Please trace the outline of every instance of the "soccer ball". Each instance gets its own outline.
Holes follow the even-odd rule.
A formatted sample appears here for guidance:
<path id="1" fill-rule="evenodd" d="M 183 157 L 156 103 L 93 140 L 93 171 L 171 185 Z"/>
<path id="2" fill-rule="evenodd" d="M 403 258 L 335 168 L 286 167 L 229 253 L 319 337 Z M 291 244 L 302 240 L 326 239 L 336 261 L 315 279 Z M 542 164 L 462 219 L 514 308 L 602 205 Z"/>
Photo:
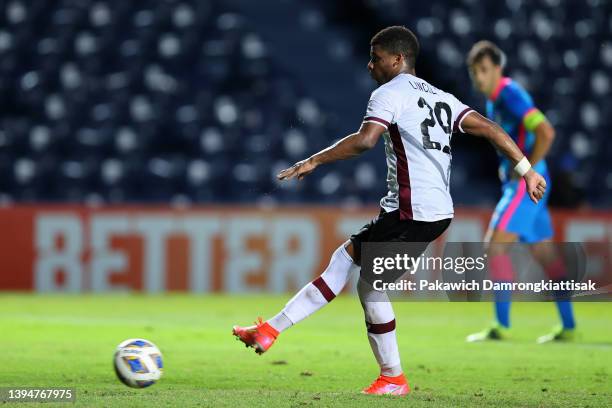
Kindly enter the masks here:
<path id="1" fill-rule="evenodd" d="M 118 345 L 114 357 L 114 367 L 117 377 L 126 385 L 135 388 L 144 388 L 153 385 L 161 376 L 163 372 L 163 365 L 161 352 L 152 342 L 142 339 L 128 339 Z"/>

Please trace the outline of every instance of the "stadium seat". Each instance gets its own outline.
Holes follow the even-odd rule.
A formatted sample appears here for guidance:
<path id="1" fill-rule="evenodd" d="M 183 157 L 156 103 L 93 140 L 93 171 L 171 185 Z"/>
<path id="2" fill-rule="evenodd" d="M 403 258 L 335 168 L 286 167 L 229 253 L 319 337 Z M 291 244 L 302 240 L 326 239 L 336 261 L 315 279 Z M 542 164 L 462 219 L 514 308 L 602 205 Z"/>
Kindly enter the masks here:
<path id="1" fill-rule="evenodd" d="M 233 2 L 188 0 L 125 2 L 116 0 L 76 1 L 17 0 L 0 3 L 0 89 L 3 112 L 0 140 L 0 196 L 13 200 L 97 202 L 224 202 L 277 203 L 299 201 L 335 203 L 376 203 L 385 190 L 383 162 L 379 154 L 369 154 L 358 162 L 345 162 L 316 173 L 298 185 L 277 183 L 276 171 L 328 145 L 356 127 L 372 84 L 363 68 L 368 54 L 358 45 L 363 39 L 360 27 L 343 25 L 338 17 L 351 12 L 339 3 L 316 0 L 307 4 L 291 3 L 295 13 L 282 23 L 297 26 L 286 38 L 269 35 L 269 17 L 253 19 L 257 9 L 247 0 Z M 559 137 L 553 150 L 553 164 L 566 147 L 576 149 L 577 162 L 595 157 L 595 166 L 607 166 L 604 134 L 612 123 L 612 105 L 608 97 L 611 85 L 612 47 L 609 37 L 610 15 L 568 0 L 542 1 L 527 5 L 517 0 L 483 5 L 464 0 L 449 8 L 436 2 L 420 3 L 391 0 L 373 0 L 364 5 L 375 26 L 399 21 L 414 28 L 422 40 L 424 57 L 428 77 L 477 107 L 483 102 L 473 96 L 464 65 L 465 53 L 474 41 L 484 37 L 498 41 L 510 56 L 509 72 L 529 89 L 556 127 Z M 491 198 L 469 193 L 475 169 L 469 151 L 458 142 L 454 185 L 462 204 L 482 204 Z M 326 47 L 303 47 L 297 54 L 291 44 L 304 44 L 320 38 L 330 39 Z M 587 183 L 609 169 L 595 167 L 584 173 Z M 494 175 L 478 190 L 498 194 Z M 609 189 L 593 199 L 609 203 L 612 199 Z M 524 31 L 511 30 L 520 19 Z M 311 60 L 309 71 L 301 67 Z"/>

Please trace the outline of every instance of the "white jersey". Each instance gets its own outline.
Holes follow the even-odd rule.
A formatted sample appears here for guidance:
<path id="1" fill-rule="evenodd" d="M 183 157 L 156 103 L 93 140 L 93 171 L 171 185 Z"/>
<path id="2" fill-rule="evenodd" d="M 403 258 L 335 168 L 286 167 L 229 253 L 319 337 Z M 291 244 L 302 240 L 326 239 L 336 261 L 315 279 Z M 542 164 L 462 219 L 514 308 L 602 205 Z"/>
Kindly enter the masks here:
<path id="1" fill-rule="evenodd" d="M 440 90 L 421 79 L 409 74 L 400 74 L 390 81 L 376 89 L 370 97 L 364 122 L 374 122 L 388 129 L 383 135 L 384 139 L 388 171 L 387 179 L 388 193 L 380 202 L 383 209 L 388 212 L 400 209 L 400 219 L 411 219 L 419 221 L 434 221 L 454 217 L 453 205 L 449 190 L 451 158 L 450 144 L 452 133 L 462 131 L 461 122 L 472 109 L 462 103 L 453 95 Z"/>

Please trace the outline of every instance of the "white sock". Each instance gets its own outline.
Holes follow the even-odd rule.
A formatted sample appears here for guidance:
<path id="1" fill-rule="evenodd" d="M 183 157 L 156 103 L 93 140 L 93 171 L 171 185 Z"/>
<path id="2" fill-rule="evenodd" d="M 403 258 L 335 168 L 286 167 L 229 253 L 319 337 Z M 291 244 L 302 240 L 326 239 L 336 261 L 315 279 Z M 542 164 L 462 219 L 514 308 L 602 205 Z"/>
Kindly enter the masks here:
<path id="1" fill-rule="evenodd" d="M 381 370 L 382 375 L 394 377 L 402 374 L 401 364 L 395 329 L 395 318 L 391 302 L 386 293 L 382 292 L 376 291 L 367 283 L 360 279 L 358 286 L 358 291 L 361 303 L 363 308 L 366 322 L 368 339 L 373 352 Z"/>
<path id="2" fill-rule="evenodd" d="M 342 244 L 333 254 L 329 264 L 325 271 L 316 279 L 305 286 L 288 302 L 281 312 L 267 322 L 273 327 L 280 332 L 281 332 L 304 319 L 320 309 L 331 301 L 336 295 L 340 293 L 348 281 L 353 270 L 358 269 Z M 289 324 L 285 321 L 289 319 Z"/>
<path id="3" fill-rule="evenodd" d="M 268 320 L 268 323 L 275 329 L 280 333 L 281 332 L 287 329 L 293 325 L 292 321 L 287 317 L 283 311 L 281 311 L 275 316 Z"/>

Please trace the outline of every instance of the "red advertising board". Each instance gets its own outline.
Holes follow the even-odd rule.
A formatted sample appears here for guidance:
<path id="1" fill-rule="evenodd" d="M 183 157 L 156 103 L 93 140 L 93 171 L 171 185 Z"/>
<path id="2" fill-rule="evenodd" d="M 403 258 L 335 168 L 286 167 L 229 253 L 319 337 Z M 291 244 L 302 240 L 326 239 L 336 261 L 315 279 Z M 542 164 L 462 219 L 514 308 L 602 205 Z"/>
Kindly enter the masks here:
<path id="1" fill-rule="evenodd" d="M 210 292 L 285 292 L 297 289 L 317 275 L 326 267 L 330 253 L 378 212 L 376 208 L 350 210 L 328 207 L 303 207 L 272 209 L 250 209 L 243 207 L 210 207 L 186 209 L 175 209 L 168 207 L 112 207 L 92 208 L 73 206 L 19 206 L 0 209 L 0 290 L 31 290 L 43 292 L 171 291 Z M 557 241 L 612 242 L 612 212 L 553 212 Z M 491 212 L 482 210 L 458 211 L 451 227 L 439 241 L 481 241 Z M 609 263 L 609 256 L 603 256 L 604 261 Z"/>

